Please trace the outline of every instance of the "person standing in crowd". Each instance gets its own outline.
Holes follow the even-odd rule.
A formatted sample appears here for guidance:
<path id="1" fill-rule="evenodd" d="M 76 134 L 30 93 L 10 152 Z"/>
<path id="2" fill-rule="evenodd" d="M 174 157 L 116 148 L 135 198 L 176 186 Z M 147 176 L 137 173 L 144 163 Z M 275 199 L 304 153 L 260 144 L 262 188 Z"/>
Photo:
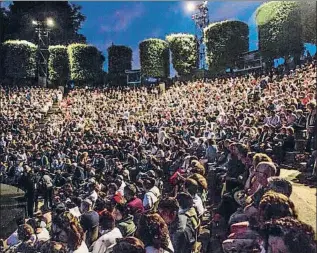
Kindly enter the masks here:
<path id="1" fill-rule="evenodd" d="M 40 177 L 40 181 L 42 184 L 42 191 L 44 194 L 44 208 L 47 210 L 51 209 L 53 204 L 53 182 L 47 170 L 43 170 L 43 174 L 41 178 Z"/>
<path id="2" fill-rule="evenodd" d="M 205 156 L 208 162 L 208 163 L 212 163 L 216 161 L 216 156 L 218 151 L 217 148 L 215 140 L 211 139 L 208 139 L 207 144 L 206 154 Z"/>
<path id="3" fill-rule="evenodd" d="M 81 211 L 82 215 L 80 217 L 80 223 L 82 227 L 85 234 L 85 241 L 87 246 L 90 247 L 94 241 L 98 240 L 99 220 L 99 216 L 97 212 L 92 209 L 93 205 L 92 201 L 90 199 L 86 199 L 82 201 L 81 206 Z"/>
<path id="4" fill-rule="evenodd" d="M 84 239 L 84 232 L 81 226 L 76 217 L 73 216 L 70 212 L 66 211 L 58 215 L 53 216 L 52 223 L 52 229 L 51 233 L 52 235 L 52 239 L 56 241 L 61 243 L 65 243 L 68 250 L 68 252 L 75 253 L 89 253 L 88 249 Z"/>
<path id="5" fill-rule="evenodd" d="M 160 202 L 158 210 L 159 210 L 159 213 L 166 223 L 168 227 L 169 233 L 174 250 L 175 253 L 191 253 L 193 247 L 196 240 L 196 231 L 194 225 L 189 217 L 183 214 L 179 214 L 179 205 L 177 199 L 171 198 L 164 199 Z"/>
<path id="6" fill-rule="evenodd" d="M 37 197 L 36 194 L 36 178 L 31 168 L 27 166 L 21 181 L 21 188 L 25 190 L 26 194 L 25 194 L 27 202 L 27 216 L 31 218 L 32 218 L 34 214 L 35 202 L 36 202 L 35 198 Z"/>
<path id="7" fill-rule="evenodd" d="M 153 253 L 157 252 L 166 253 L 173 253 L 174 249 L 170 239 L 169 234 L 168 228 L 164 220 L 157 214 L 151 214 L 142 216 L 139 222 L 139 228 L 138 226 L 137 236 L 144 242 L 145 248 L 146 253 Z"/>
<path id="8" fill-rule="evenodd" d="M 144 211 L 142 200 L 136 196 L 137 191 L 135 186 L 131 184 L 128 184 L 124 189 L 124 196 L 127 201 L 127 206 L 130 212 L 134 217 L 139 214 L 142 214 Z"/>
<path id="9" fill-rule="evenodd" d="M 109 212 L 105 210 L 100 215 L 100 231 L 99 231 L 101 235 L 98 239 L 93 245 L 93 248 L 92 253 L 102 253 L 100 252 L 106 253 L 111 252 L 112 247 L 117 244 L 117 239 L 122 238 L 122 235 L 119 229 L 115 227 L 115 220 L 113 215 Z"/>
<path id="10" fill-rule="evenodd" d="M 309 113 L 307 117 L 306 128 L 308 135 L 308 140 L 306 148 L 307 153 L 308 152 L 310 152 L 312 148 L 317 148 L 315 147 L 314 147 L 317 141 L 316 142 L 317 126 L 317 109 L 316 102 L 311 102 L 307 104 L 307 109 Z"/>

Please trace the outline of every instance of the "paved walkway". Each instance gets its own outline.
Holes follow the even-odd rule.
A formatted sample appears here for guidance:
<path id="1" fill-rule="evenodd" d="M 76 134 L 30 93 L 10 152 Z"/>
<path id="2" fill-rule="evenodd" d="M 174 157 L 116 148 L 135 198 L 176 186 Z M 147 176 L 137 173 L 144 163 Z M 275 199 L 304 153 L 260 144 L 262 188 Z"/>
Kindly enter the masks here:
<path id="1" fill-rule="evenodd" d="M 302 184 L 300 184 L 292 182 L 292 180 L 296 178 L 300 173 L 299 171 L 295 170 L 286 170 L 282 169 L 281 172 L 281 177 L 285 178 L 291 181 L 293 186 L 293 192 L 291 196 L 292 201 L 295 203 L 295 207 L 296 207 L 299 215 L 299 219 L 308 224 L 312 226 L 315 230 L 316 232 L 316 208 L 317 210 L 316 203 L 316 188 L 311 188 Z"/>

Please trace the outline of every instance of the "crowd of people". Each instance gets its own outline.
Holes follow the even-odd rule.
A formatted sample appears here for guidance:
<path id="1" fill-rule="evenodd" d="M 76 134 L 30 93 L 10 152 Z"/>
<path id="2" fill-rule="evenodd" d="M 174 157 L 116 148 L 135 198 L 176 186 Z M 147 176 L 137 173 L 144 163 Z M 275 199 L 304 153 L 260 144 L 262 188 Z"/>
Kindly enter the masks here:
<path id="1" fill-rule="evenodd" d="M 317 150 L 316 62 L 311 62 L 283 76 L 277 75 L 273 72 L 256 77 L 250 74 L 243 76 L 185 83 L 176 83 L 160 94 L 145 87 L 120 89 L 116 88 L 74 89 L 62 98 L 59 90 L 24 87 L 1 87 L 0 126 L 1 130 L 0 151 L 0 164 L 1 182 L 18 186 L 26 192 L 28 219 L 17 221 L 18 229 L 4 243 L 3 251 L 18 252 L 127 253 L 256 252 L 311 253 L 316 252 L 315 233 L 312 227 L 299 220 L 294 204 L 291 200 L 292 184 L 279 176 L 280 166 L 285 160 L 286 153 L 295 151 L 295 135 L 306 136 L 307 169 L 310 173 L 307 180 L 316 180 Z M 46 115 L 53 105 L 59 105 L 58 110 Z"/>

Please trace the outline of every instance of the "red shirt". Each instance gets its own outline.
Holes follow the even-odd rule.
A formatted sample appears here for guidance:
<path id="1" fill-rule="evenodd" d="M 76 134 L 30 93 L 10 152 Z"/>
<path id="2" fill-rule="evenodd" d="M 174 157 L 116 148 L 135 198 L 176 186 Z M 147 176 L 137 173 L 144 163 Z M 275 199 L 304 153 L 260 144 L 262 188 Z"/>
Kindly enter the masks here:
<path id="1" fill-rule="evenodd" d="M 132 212 L 132 214 L 141 213 L 145 212 L 144 211 L 144 209 L 143 205 L 142 200 L 138 198 L 134 198 L 134 199 L 129 202 L 128 202 L 127 206 L 129 207 Z"/>

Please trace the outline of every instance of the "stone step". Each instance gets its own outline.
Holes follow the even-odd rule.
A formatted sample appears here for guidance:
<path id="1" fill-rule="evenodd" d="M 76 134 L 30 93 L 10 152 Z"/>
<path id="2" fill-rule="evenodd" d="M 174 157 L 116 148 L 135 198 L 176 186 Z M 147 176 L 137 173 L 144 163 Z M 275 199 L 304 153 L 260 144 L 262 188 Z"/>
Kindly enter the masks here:
<path id="1" fill-rule="evenodd" d="M 306 147 L 307 141 L 308 140 L 302 139 L 298 139 L 296 140 L 295 141 L 295 150 L 299 152 L 304 152 Z"/>
<path id="2" fill-rule="evenodd" d="M 295 162 L 296 155 L 300 153 L 301 152 L 286 152 L 285 157 L 285 163 L 287 164 L 291 164 Z"/>

